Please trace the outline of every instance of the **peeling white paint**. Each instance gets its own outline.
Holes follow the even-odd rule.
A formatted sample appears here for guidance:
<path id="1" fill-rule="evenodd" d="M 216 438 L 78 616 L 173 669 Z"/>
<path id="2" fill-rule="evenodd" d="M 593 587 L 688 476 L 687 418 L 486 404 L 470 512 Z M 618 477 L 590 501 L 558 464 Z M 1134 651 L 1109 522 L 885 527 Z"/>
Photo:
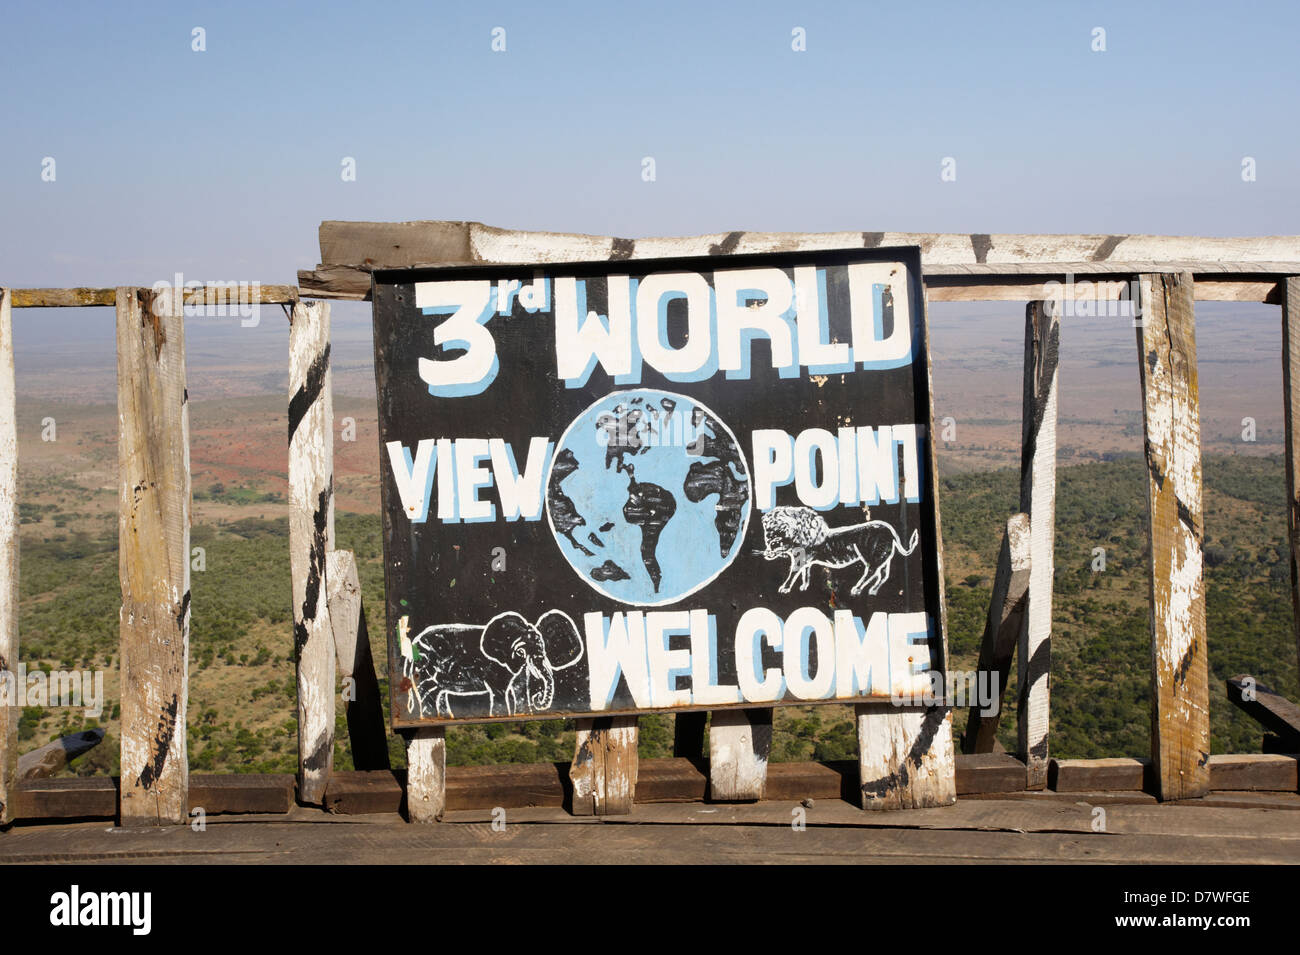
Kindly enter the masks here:
<path id="1" fill-rule="evenodd" d="M 332 767 L 335 714 L 334 696 L 336 665 L 335 639 L 329 609 L 329 555 L 334 549 L 334 499 L 329 495 L 325 520 L 325 559 L 319 569 L 320 579 L 314 615 L 308 621 L 303 614 L 315 536 L 315 514 L 322 494 L 331 484 L 333 476 L 333 436 L 332 371 L 326 368 L 320 392 L 304 414 L 290 440 L 288 463 L 292 597 L 295 628 L 302 625 L 307 633 L 297 667 L 300 791 L 303 802 L 322 803 Z M 298 303 L 293 309 L 290 331 L 290 401 L 306 383 L 313 364 L 330 344 L 329 303 Z M 312 768 L 304 764 L 319 752 L 325 754 L 325 765 Z"/>

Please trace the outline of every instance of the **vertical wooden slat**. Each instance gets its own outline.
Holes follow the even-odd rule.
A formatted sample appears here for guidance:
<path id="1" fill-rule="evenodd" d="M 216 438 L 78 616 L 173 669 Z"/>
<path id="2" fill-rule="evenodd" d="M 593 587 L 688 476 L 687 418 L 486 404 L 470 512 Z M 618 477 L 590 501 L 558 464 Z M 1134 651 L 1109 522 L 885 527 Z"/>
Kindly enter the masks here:
<path id="1" fill-rule="evenodd" d="M 998 704 L 996 712 L 985 715 L 979 703 L 971 705 L 963 739 L 963 752 L 969 754 L 994 752 L 1002 710 L 1001 702 L 1007 686 L 1014 652 L 1022 631 L 1030 574 L 1030 524 L 1028 515 L 1019 512 L 1008 520 L 1001 547 L 978 663 L 979 674 L 989 674 L 988 683 L 996 691 Z"/>
<path id="2" fill-rule="evenodd" d="M 385 728 L 378 684 L 371 651 L 355 557 L 351 551 L 331 551 L 327 556 L 327 584 L 329 616 L 333 632 L 339 676 L 344 681 L 347 722 L 354 768 L 360 770 L 390 769 Z"/>
<path id="3" fill-rule="evenodd" d="M 951 728 L 951 709 L 940 707 L 921 709 L 898 709 L 885 704 L 858 704 L 855 709 L 859 740 L 859 764 L 862 807 L 869 810 L 929 808 L 951 804 L 956 801 L 955 768 Z"/>
<path id="4" fill-rule="evenodd" d="M 415 730 L 409 734 L 407 745 L 407 802 L 408 818 L 411 823 L 434 823 L 440 821 L 444 813 L 446 801 L 445 732 L 442 725 Z"/>
<path id="5" fill-rule="evenodd" d="M 330 324 L 328 303 L 299 303 L 293 307 L 290 330 L 290 401 L 288 419 L 289 451 L 288 470 L 292 598 L 298 697 L 298 772 L 300 800 L 308 804 L 322 804 L 333 763 L 335 720 L 335 645 L 328 604 L 327 556 L 334 546 L 333 421 L 330 363 Z"/>
<path id="6" fill-rule="evenodd" d="M 1291 277 L 1286 280 L 1282 311 L 1283 351 L 1282 368 L 1283 372 L 1286 475 L 1288 499 L 1288 534 L 1290 542 L 1293 622 L 1298 658 L 1300 660 L 1300 491 L 1297 487 L 1297 477 L 1300 473 L 1300 435 L 1296 434 L 1300 426 L 1300 387 L 1295 387 L 1297 378 L 1300 374 L 1300 277 Z"/>
<path id="7" fill-rule="evenodd" d="M 1208 792 L 1210 737 L 1208 672 L 1203 577 L 1203 523 L 1197 364 L 1194 329 L 1194 287 L 1191 273 L 1145 274 L 1140 277 L 1140 323 L 1137 334 L 1142 385 L 1151 544 L 1152 698 L 1152 756 L 1160 799 L 1192 798 Z"/>
<path id="8" fill-rule="evenodd" d="M 709 737 L 710 745 L 709 786 L 710 798 L 720 801 L 756 801 L 763 798 L 772 739 L 773 712 L 771 708 L 713 711 L 711 719 Z"/>
<path id="9" fill-rule="evenodd" d="M 574 757 L 570 770 L 570 776 L 573 787 L 572 811 L 574 815 L 617 815 L 630 813 L 633 805 L 638 771 L 638 732 L 636 716 L 614 716 L 578 720 Z"/>
<path id="10" fill-rule="evenodd" d="M 179 825 L 188 819 L 188 768 L 186 734 L 190 616 L 190 493 L 188 403 L 185 369 L 183 306 L 179 289 L 159 291 L 118 287 L 116 297 L 119 434 L 119 570 L 122 599 L 120 615 L 121 709 L 121 821 L 123 825 Z"/>
<path id="11" fill-rule="evenodd" d="M 1054 560 L 1057 387 L 1060 325 L 1057 305 L 1049 302 L 1030 302 L 1026 309 L 1020 508 L 1030 519 L 1030 570 L 1028 599 L 1020 642 L 1018 664 L 1018 755 L 1026 764 L 1028 789 L 1041 789 L 1047 785 L 1050 696 L 1050 670 Z"/>
<path id="12" fill-rule="evenodd" d="M 19 657 L 18 636 L 18 510 L 16 401 L 10 289 L 0 287 L 0 827 L 14 819 L 13 804 L 17 775 L 17 726 L 21 711 L 18 698 L 17 671 Z"/>
<path id="13" fill-rule="evenodd" d="M 947 806 L 956 801 L 956 765 L 952 738 L 951 711 L 948 707 L 905 708 L 881 704 L 861 704 L 854 706 L 858 737 L 860 798 L 863 809 L 882 810 Z M 942 674 L 948 669 L 947 617 L 937 468 L 929 468 L 925 479 L 934 514 L 933 542 L 926 545 L 932 548 L 938 597 L 938 618 L 935 622 L 943 639 L 930 645 L 932 669 Z M 918 354 L 925 355 L 926 392 L 930 396 L 926 419 L 934 421 L 932 360 L 930 356 L 928 321 L 922 324 L 922 341 L 918 342 Z M 927 461 L 936 462 L 935 433 L 933 427 L 926 429 Z M 922 301 L 929 298 L 922 285 L 917 294 Z"/>

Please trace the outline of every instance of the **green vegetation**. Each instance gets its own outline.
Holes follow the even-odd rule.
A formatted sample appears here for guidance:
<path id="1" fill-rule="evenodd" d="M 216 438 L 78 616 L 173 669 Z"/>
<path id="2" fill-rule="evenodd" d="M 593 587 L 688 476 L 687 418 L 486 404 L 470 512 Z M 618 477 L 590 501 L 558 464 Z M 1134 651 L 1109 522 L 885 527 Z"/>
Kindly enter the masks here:
<path id="1" fill-rule="evenodd" d="M 1052 753 L 1065 758 L 1147 754 L 1150 698 L 1145 470 L 1136 455 L 1110 461 L 1064 467 L 1059 470 L 1052 678 Z M 293 771 L 296 757 L 295 680 L 292 658 L 287 521 L 246 518 L 194 526 L 191 546 L 203 548 L 204 569 L 192 572 L 191 694 L 188 725 L 191 767 L 198 772 Z M 1296 653 L 1292 632 L 1282 459 L 1212 456 L 1205 459 L 1207 608 L 1214 752 L 1258 752 L 1262 731 L 1227 702 L 1223 679 L 1243 671 L 1297 699 Z M 98 722 L 76 710 L 24 708 L 19 729 L 26 748 L 97 723 L 109 733 L 104 743 L 78 761 L 75 772 L 116 773 L 118 756 L 117 649 L 119 596 L 115 523 L 42 505 L 25 505 L 21 566 L 21 654 L 29 667 L 104 668 L 109 700 Z M 941 480 L 952 668 L 972 669 L 976 662 L 1002 529 L 1017 504 L 1019 475 L 1011 470 L 954 474 Z M 454 726 L 448 732 L 448 760 L 455 765 L 570 760 L 575 742 L 572 720 Z M 856 746 L 851 706 L 777 708 L 773 760 L 854 759 Z M 374 654 L 387 701 L 381 532 L 378 516 L 339 513 L 336 545 L 356 553 Z M 673 716 L 652 715 L 641 718 L 640 751 L 648 758 L 672 753 Z M 238 504 L 270 502 L 257 488 L 212 486 L 204 492 L 209 500 Z M 336 766 L 353 766 L 341 707 Z M 1014 712 L 1005 714 L 1002 727 L 1003 745 L 1014 748 Z M 395 765 L 403 764 L 401 740 L 389 742 Z M 70 486 L 70 504 L 91 492 Z M 1099 548 L 1104 548 L 1105 570 L 1095 570 Z M 961 733 L 966 713 L 957 712 L 954 726 Z M 69 528 L 51 529 L 61 516 Z"/>
<path id="2" fill-rule="evenodd" d="M 195 501 L 208 501 L 233 505 L 241 505 L 275 503 L 284 503 L 284 495 L 280 492 L 266 492 L 244 485 L 229 487 L 220 482 L 214 482 L 204 489 L 193 489 L 192 494 Z"/>
<path id="3" fill-rule="evenodd" d="M 1107 463 L 1081 465 L 1058 470 L 1050 747 L 1054 755 L 1077 758 L 1148 754 L 1150 707 L 1149 599 L 1145 467 L 1133 454 Z M 1207 614 L 1213 752 L 1258 752 L 1263 731 L 1225 698 L 1224 679 L 1245 671 L 1294 699 L 1297 694 L 1296 656 L 1289 591 L 1284 470 L 1281 457 L 1206 456 L 1204 463 Z M 991 578 L 1005 520 L 1018 506 L 1019 472 L 968 473 L 942 479 L 941 493 L 953 668 L 974 668 L 992 584 Z M 1014 748 L 1014 712 L 1004 715 L 1000 736 L 1005 747 Z M 977 584 L 955 583 L 977 569 L 988 575 Z M 1105 571 L 1093 570 L 1098 548 L 1104 548 Z M 965 714 L 956 714 L 955 729 L 964 728 Z"/>

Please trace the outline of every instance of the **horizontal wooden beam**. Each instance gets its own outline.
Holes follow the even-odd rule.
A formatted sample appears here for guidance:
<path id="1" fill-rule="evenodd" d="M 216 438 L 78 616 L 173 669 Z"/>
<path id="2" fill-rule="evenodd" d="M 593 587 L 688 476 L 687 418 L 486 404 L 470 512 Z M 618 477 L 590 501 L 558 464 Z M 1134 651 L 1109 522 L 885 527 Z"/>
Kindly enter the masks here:
<path id="1" fill-rule="evenodd" d="M 1058 276 L 1043 275 L 1002 277 L 959 274 L 949 275 L 932 275 L 927 272 L 923 278 L 930 302 L 981 302 L 996 301 L 1019 302 L 1039 301 L 1059 297 L 1063 300 L 1119 301 L 1119 287 L 1125 283 L 1110 273 L 1072 273 L 1075 284 L 1061 288 L 1063 273 Z M 1197 301 L 1253 302 L 1271 304 L 1281 304 L 1285 281 L 1284 277 L 1235 277 L 1237 273 L 1197 272 L 1195 291 Z M 371 272 L 366 267 L 346 266 L 320 266 L 313 270 L 302 270 L 298 274 L 303 297 L 360 301 L 370 300 Z M 1289 271 L 1300 272 L 1299 263 Z"/>
<path id="2" fill-rule="evenodd" d="M 292 304 L 299 300 L 298 287 L 291 285 L 263 285 L 256 283 L 247 283 L 242 286 L 212 285 L 186 290 L 184 301 L 185 306 L 220 306 L 266 304 Z M 79 288 L 29 288 L 12 290 L 12 306 L 16 308 L 27 307 L 70 307 L 115 306 L 116 288 Z"/>
<path id="3" fill-rule="evenodd" d="M 295 777 L 291 774 L 241 774 L 191 774 L 189 785 L 189 803 L 191 814 L 201 808 L 206 815 L 239 813 L 244 814 L 286 814 L 294 807 L 296 786 Z"/>
<path id="4" fill-rule="evenodd" d="M 1229 700 L 1258 722 L 1266 729 L 1280 738 L 1290 751 L 1300 751 L 1300 706 L 1244 673 L 1229 678 L 1226 682 L 1226 690 Z"/>
<path id="5" fill-rule="evenodd" d="M 959 796 L 979 795 L 997 793 L 1013 793 L 1025 790 L 1027 779 L 1026 766 L 1022 761 L 1007 753 L 960 754 L 956 758 L 956 785 Z"/>
<path id="6" fill-rule="evenodd" d="M 297 273 L 302 294 L 328 299 L 368 300 L 373 269 L 495 264 L 506 262 L 624 261 L 652 257 L 913 245 L 922 247 L 922 270 L 930 301 L 1038 301 L 1052 298 L 1117 300 L 1127 278 L 1143 272 L 1193 272 L 1200 301 L 1282 301 L 1284 279 L 1300 272 L 1300 236 L 1270 236 L 1258 239 L 1211 239 L 1150 235 L 950 235 L 921 233 L 731 233 L 663 239 L 619 239 L 608 236 L 513 232 L 471 222 L 321 222 L 321 265 Z M 1073 285 L 1060 288 L 1066 277 L 1073 278 Z"/>
<path id="7" fill-rule="evenodd" d="M 568 764 L 541 763 L 447 768 L 446 811 L 490 807 L 563 806 L 569 792 Z M 766 801 L 799 801 L 805 799 L 857 799 L 857 761 L 769 763 L 765 794 Z M 638 804 L 706 801 L 708 791 L 708 766 L 706 761 L 675 757 L 640 760 L 636 796 Z M 351 772 L 336 772 L 331 779 L 324 802 L 330 812 L 346 814 L 398 812 L 402 804 L 404 778 L 400 772 Z M 1007 754 L 984 754 L 956 757 L 957 792 L 963 795 L 1021 791 L 1025 784 L 1025 765 Z"/>
<path id="8" fill-rule="evenodd" d="M 1085 264 L 1095 271 L 1134 271 L 1137 264 L 1172 263 L 1181 271 L 1224 267 L 1223 263 L 1272 263 L 1262 271 L 1294 270 L 1300 263 L 1300 236 L 1246 237 L 1241 238 L 1094 234 L 993 234 L 882 232 L 777 233 L 741 231 L 689 236 L 633 239 L 604 236 L 500 229 L 475 222 L 433 221 L 401 222 L 351 222 L 326 220 L 319 228 L 321 262 L 330 265 L 363 265 L 400 268 L 435 262 L 525 263 L 631 259 L 829 249 L 919 246 L 926 267 L 996 267 L 1006 274 L 1006 267 L 1050 265 L 1055 272 L 1064 264 Z"/>
<path id="9" fill-rule="evenodd" d="M 20 819 L 115 819 L 118 814 L 119 779 L 114 776 L 31 778 L 19 783 L 16 816 Z M 287 814 L 294 805 L 295 781 L 291 774 L 194 774 L 189 777 L 189 807 L 191 812 L 201 808 L 205 815 L 230 814 Z"/>
<path id="10" fill-rule="evenodd" d="M 473 264 L 551 263 L 831 249 L 918 246 L 922 252 L 923 272 L 932 301 L 1033 301 L 1052 297 L 1047 283 L 1072 275 L 1079 281 L 1154 272 L 1193 272 L 1201 300 L 1281 302 L 1278 280 L 1300 273 L 1300 236 L 1240 238 L 1116 235 L 950 234 L 886 232 L 783 233 L 735 232 L 683 237 L 631 239 L 602 236 L 507 230 L 472 222 L 429 221 L 388 223 L 325 221 L 320 226 L 321 266 L 298 272 L 301 291 L 321 298 L 368 299 L 371 270 Z"/>
<path id="11" fill-rule="evenodd" d="M 1257 791 L 1296 792 L 1298 788 L 1298 761 L 1296 755 L 1266 754 L 1226 754 L 1210 756 L 1208 762 L 1210 773 L 1210 789 L 1216 791 Z"/>
<path id="12" fill-rule="evenodd" d="M 1153 788 L 1153 776 L 1150 759 L 1141 758 L 1053 759 L 1049 762 L 1048 787 L 1057 792 L 1130 791 L 1145 791 Z"/>
<path id="13" fill-rule="evenodd" d="M 538 763 L 447 768 L 447 811 L 493 808 L 562 807 L 567 797 L 569 763 Z M 63 777 L 20 782 L 15 815 L 20 819 L 115 818 L 117 810 L 117 779 L 108 777 Z M 223 813 L 288 813 L 294 802 L 294 777 L 289 774 L 198 774 L 191 776 L 189 805 L 211 815 Z M 769 767 L 766 801 L 856 799 L 857 761 L 772 763 Z M 1151 786 L 1149 759 L 1051 760 L 1050 785 L 1058 793 L 1140 793 Z M 399 813 L 404 799 L 404 771 L 337 771 L 331 778 L 324 803 L 329 811 L 341 814 Z M 1293 755 L 1232 754 L 1209 758 L 1213 791 L 1296 792 L 1298 759 Z M 641 760 L 636 802 L 646 804 L 704 802 L 708 790 L 707 762 L 677 757 Z M 959 796 L 1017 795 L 1025 790 L 1025 765 L 1005 752 L 956 756 L 956 783 Z"/>
<path id="14" fill-rule="evenodd" d="M 19 820 L 73 819 L 115 819 L 118 813 L 119 777 L 91 776 L 76 777 L 39 778 L 20 782 L 17 787 L 13 816 Z"/>
<path id="15" fill-rule="evenodd" d="M 1127 279 L 1114 273 L 1069 272 L 1056 275 L 985 276 L 961 274 L 925 274 L 923 279 L 929 302 L 973 302 L 994 301 L 1025 302 L 1058 299 L 1063 302 L 1088 300 L 1094 303 L 1119 302 L 1121 289 L 1127 285 Z M 1285 286 L 1285 277 L 1234 272 L 1198 271 L 1195 275 L 1195 297 L 1197 301 L 1219 301 L 1282 304 Z M 1095 303 L 1089 311 L 1075 309 L 1075 315 L 1103 317 Z M 1063 284 L 1064 274 L 1073 278 L 1070 284 Z"/>

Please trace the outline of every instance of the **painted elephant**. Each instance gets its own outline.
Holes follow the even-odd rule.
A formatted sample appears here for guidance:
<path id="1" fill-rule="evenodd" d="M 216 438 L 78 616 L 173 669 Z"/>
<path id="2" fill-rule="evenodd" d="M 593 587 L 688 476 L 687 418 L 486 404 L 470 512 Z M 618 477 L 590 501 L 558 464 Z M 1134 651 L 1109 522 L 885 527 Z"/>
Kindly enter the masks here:
<path id="1" fill-rule="evenodd" d="M 488 715 L 494 716 L 544 712 L 554 703 L 555 671 L 570 667 L 581 659 L 584 649 L 576 624 L 566 613 L 551 609 L 532 624 L 515 611 L 499 614 L 484 626 L 449 624 L 428 627 L 403 648 L 403 671 L 413 684 L 412 690 L 421 718 L 429 709 L 434 716 L 451 718 L 450 696 L 488 696 Z"/>

